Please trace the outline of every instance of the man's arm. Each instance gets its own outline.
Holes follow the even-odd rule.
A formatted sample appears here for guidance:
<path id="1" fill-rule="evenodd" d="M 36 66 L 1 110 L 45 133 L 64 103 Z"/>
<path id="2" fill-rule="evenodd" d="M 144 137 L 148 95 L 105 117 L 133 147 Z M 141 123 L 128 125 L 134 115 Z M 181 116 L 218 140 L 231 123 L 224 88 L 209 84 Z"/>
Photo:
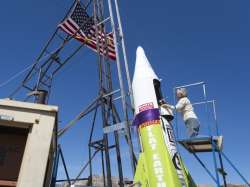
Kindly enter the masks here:
<path id="1" fill-rule="evenodd" d="M 165 103 L 160 106 L 167 109 L 176 110 L 179 112 L 185 107 L 186 101 L 183 97 L 182 99 L 180 99 L 176 105 L 176 106 Z"/>
<path id="2" fill-rule="evenodd" d="M 168 109 L 174 110 L 175 108 L 175 106 L 165 103 L 166 104 L 162 104 L 161 107 Z"/>

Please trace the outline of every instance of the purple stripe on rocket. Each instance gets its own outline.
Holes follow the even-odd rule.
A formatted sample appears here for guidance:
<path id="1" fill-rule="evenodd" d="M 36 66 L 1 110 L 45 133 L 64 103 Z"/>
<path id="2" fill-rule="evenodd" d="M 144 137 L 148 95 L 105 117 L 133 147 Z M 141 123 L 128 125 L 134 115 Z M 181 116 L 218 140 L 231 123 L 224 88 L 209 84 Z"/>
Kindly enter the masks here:
<path id="1" fill-rule="evenodd" d="M 159 120 L 160 118 L 160 114 L 159 109 L 148 109 L 150 110 L 146 110 L 142 112 L 141 112 L 135 116 L 135 118 L 132 125 L 135 126 L 139 127 L 142 124 L 149 121 L 155 120 Z"/>

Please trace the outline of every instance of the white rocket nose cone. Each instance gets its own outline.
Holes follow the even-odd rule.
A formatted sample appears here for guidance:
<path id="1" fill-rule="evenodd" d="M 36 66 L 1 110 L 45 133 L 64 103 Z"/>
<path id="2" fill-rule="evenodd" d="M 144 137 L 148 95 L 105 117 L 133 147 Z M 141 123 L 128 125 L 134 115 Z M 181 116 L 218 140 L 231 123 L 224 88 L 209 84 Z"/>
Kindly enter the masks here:
<path id="1" fill-rule="evenodd" d="M 139 46 L 136 51 L 136 61 L 134 74 L 133 81 L 136 79 L 141 78 L 146 78 L 158 79 L 157 75 L 156 75 L 151 66 L 148 60 L 142 47 L 140 46 Z"/>
<path id="2" fill-rule="evenodd" d="M 140 56 L 145 56 L 145 54 L 144 49 L 140 46 L 138 46 L 136 51 L 136 55 L 137 57 Z"/>

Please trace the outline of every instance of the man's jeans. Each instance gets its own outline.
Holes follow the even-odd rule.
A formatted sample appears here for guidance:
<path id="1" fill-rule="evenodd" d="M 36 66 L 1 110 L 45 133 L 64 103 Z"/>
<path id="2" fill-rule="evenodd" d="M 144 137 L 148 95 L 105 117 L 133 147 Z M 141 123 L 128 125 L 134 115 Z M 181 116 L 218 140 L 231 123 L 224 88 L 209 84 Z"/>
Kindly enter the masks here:
<path id="1" fill-rule="evenodd" d="M 189 137 L 192 137 L 190 138 L 197 136 L 199 133 L 200 124 L 198 120 L 199 119 L 194 118 L 190 118 L 186 120 L 185 123 L 185 124 L 187 128 Z"/>

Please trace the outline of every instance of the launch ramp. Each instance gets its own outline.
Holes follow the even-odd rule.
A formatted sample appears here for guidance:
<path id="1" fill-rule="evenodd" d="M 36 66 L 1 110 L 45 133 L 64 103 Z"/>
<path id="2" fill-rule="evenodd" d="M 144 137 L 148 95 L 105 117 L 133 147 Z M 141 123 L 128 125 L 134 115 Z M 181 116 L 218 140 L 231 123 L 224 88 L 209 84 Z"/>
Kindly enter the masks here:
<path id="1" fill-rule="evenodd" d="M 214 148 L 215 151 L 221 151 L 222 149 L 222 145 L 223 137 L 221 136 L 207 136 L 205 137 L 199 137 L 195 138 L 183 139 L 178 141 L 181 145 L 191 153 L 202 152 L 212 152 Z"/>

